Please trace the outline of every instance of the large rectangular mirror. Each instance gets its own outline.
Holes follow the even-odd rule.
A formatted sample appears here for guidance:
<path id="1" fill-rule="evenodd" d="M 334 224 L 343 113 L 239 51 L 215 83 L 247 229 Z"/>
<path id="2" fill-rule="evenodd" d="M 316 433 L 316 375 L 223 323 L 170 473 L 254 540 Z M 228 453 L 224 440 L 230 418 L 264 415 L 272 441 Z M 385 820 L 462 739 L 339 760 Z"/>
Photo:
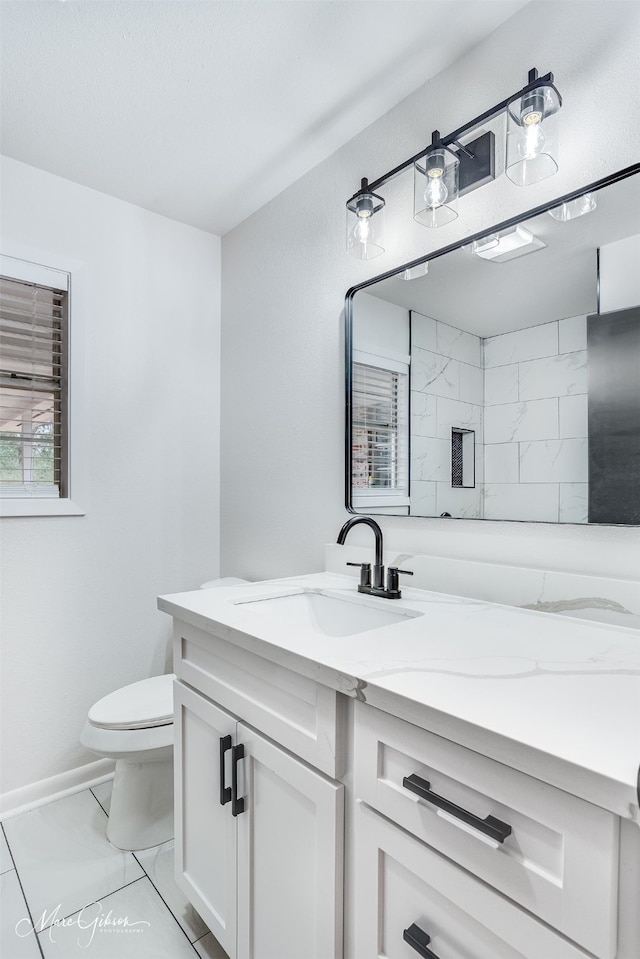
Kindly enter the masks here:
<path id="1" fill-rule="evenodd" d="M 635 525 L 640 523 L 640 168 L 640 164 L 557 202 L 486 231 L 472 243 L 459 244 L 348 291 L 346 302 L 347 379 L 346 468 L 347 507 L 354 512 L 432 517 Z"/>

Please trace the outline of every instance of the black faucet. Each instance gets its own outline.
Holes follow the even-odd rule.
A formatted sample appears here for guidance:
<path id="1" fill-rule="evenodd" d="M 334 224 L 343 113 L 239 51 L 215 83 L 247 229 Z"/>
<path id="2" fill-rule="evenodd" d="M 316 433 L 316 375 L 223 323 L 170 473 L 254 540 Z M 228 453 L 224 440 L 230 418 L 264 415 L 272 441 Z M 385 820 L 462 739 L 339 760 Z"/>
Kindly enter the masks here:
<path id="1" fill-rule="evenodd" d="M 383 539 L 382 530 L 376 521 L 366 516 L 356 516 L 348 520 L 343 526 L 338 535 L 337 542 L 340 546 L 344 544 L 348 533 L 355 525 L 362 524 L 369 526 L 373 530 L 375 537 L 375 561 L 373 569 L 373 583 L 371 579 L 371 563 L 347 563 L 347 565 L 360 566 L 361 571 L 358 591 L 364 593 L 390 599 L 401 599 L 401 592 L 398 587 L 399 579 L 399 574 L 414 575 L 411 571 L 401 570 L 396 567 L 389 567 L 386 588 L 384 584 Z"/>

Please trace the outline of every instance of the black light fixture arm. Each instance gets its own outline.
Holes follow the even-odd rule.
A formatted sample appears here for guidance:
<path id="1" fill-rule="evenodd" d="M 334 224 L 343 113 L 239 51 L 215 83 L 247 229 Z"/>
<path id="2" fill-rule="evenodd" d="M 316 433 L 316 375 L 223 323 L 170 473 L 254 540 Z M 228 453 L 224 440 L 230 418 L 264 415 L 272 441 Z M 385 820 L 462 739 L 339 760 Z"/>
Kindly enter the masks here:
<path id="1" fill-rule="evenodd" d="M 444 137 L 440 137 L 438 131 L 433 131 L 437 136 L 437 140 L 421 151 L 395 167 L 372 182 L 368 184 L 368 190 L 372 192 L 378 189 L 386 183 L 424 157 L 436 147 L 447 148 L 454 146 L 460 147 L 458 141 L 483 123 L 507 109 L 510 103 L 521 98 L 531 91 L 544 86 L 551 86 L 555 91 L 561 105 L 562 99 L 554 84 L 554 74 L 550 72 L 539 78 L 537 68 L 529 70 L 528 82 L 523 88 Z"/>

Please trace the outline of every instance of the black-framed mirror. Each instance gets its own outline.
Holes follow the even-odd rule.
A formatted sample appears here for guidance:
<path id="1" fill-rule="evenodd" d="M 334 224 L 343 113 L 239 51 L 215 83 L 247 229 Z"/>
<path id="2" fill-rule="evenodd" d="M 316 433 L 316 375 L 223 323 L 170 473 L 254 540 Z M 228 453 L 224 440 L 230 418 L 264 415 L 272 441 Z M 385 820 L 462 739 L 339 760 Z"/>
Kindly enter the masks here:
<path id="1" fill-rule="evenodd" d="M 640 525 L 640 163 L 626 169 L 350 289 L 346 296 L 346 506 L 351 512 L 453 518 Z"/>

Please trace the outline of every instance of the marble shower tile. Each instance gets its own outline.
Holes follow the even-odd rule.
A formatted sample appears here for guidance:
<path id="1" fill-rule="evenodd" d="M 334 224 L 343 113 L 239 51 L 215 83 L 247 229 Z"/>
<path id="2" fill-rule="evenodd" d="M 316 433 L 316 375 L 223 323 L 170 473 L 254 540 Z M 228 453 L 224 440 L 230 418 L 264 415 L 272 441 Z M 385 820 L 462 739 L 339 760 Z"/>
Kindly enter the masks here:
<path id="1" fill-rule="evenodd" d="M 558 399 L 545 399 L 537 401 L 488 407 L 484 410 L 484 442 L 488 444 L 547 439 L 554 439 L 558 437 Z"/>
<path id="2" fill-rule="evenodd" d="M 480 518 L 482 514 L 482 500 L 480 487 L 470 488 L 454 488 L 448 483 L 437 483 L 437 509 L 435 515 L 439 516 L 445 511 L 451 513 L 452 517 L 465 518 Z"/>
<path id="3" fill-rule="evenodd" d="M 559 438 L 584 438 L 588 436 L 588 397 L 586 393 L 574 396 L 564 396 L 559 398 Z"/>
<path id="4" fill-rule="evenodd" d="M 588 523 L 588 483 L 561 483 L 559 489 L 559 521 L 570 523 Z"/>
<path id="5" fill-rule="evenodd" d="M 519 369 L 519 399 L 525 401 L 586 393 L 588 388 L 587 369 L 587 355 L 585 350 L 544 359 L 521 363 Z"/>
<path id="6" fill-rule="evenodd" d="M 484 369 L 555 355 L 558 353 L 558 323 L 554 322 L 484 339 Z"/>
<path id="7" fill-rule="evenodd" d="M 472 403 L 480 406 L 484 406 L 484 379 L 482 369 L 465 363 L 460 363 L 460 374 L 459 397 L 461 401 Z"/>
<path id="8" fill-rule="evenodd" d="M 519 443 L 506 443 L 504 444 L 493 444 L 484 446 L 484 480 L 488 483 L 519 483 Z"/>
<path id="9" fill-rule="evenodd" d="M 435 437 L 437 434 L 437 397 L 432 395 L 413 390 L 411 392 L 411 436 L 430 436 Z"/>
<path id="10" fill-rule="evenodd" d="M 436 515 L 436 483 L 417 480 L 412 479 L 410 490 L 410 515 L 415 516 L 432 516 Z"/>
<path id="11" fill-rule="evenodd" d="M 520 444 L 520 480 L 522 484 L 549 483 L 588 483 L 588 441 L 584 439 L 564 439 L 562 440 L 550 440 Z"/>
<path id="12" fill-rule="evenodd" d="M 518 382 L 518 364 L 513 364 L 484 370 L 484 406 L 512 403 L 519 401 Z"/>
<path id="13" fill-rule="evenodd" d="M 476 443 L 482 440 L 482 406 L 466 403 L 460 401 L 437 397 L 437 437 L 451 441 L 451 428 L 458 428 L 472 430 L 476 433 Z"/>
<path id="14" fill-rule="evenodd" d="M 459 399 L 460 379 L 460 364 L 455 360 L 421 349 L 416 348 L 412 352 L 411 375 L 411 389 L 453 399 Z"/>
<path id="15" fill-rule="evenodd" d="M 436 481 L 451 482 L 451 444 L 448 440 L 420 437 L 415 437 L 412 442 L 411 453 L 411 475 L 412 481 Z"/>
<path id="16" fill-rule="evenodd" d="M 485 483 L 483 489 L 484 519 L 497 519 L 556 522 L 558 518 L 558 484 L 553 483 L 533 484 L 489 484 Z"/>
<path id="17" fill-rule="evenodd" d="M 587 349 L 587 320 L 586 315 L 583 315 L 559 320 L 559 354 L 579 351 Z"/>
<path id="18" fill-rule="evenodd" d="M 437 352 L 437 336 L 436 332 L 437 322 L 435 319 L 419 313 L 415 311 L 411 311 L 411 349 L 419 348 L 433 352 Z"/>
<path id="19" fill-rule="evenodd" d="M 481 339 L 477 336 L 438 321 L 436 329 L 436 352 L 449 357 L 477 367 L 481 366 Z"/>

